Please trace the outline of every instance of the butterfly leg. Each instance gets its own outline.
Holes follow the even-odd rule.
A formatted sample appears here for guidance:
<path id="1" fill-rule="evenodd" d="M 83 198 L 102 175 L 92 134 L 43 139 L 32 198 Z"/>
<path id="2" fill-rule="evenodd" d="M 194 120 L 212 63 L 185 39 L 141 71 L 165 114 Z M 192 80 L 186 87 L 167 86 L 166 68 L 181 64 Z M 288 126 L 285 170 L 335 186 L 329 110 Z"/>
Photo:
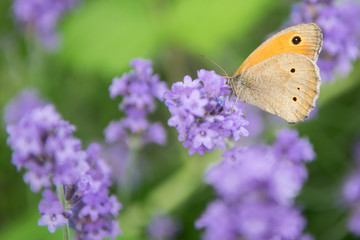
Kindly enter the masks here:
<path id="1" fill-rule="evenodd" d="M 236 100 L 234 104 L 229 111 L 230 113 L 236 105 L 238 100 L 238 98 L 236 98 Z"/>
<path id="2" fill-rule="evenodd" d="M 245 104 L 246 102 L 244 100 L 243 105 L 243 116 L 245 119 L 246 114 L 245 116 Z"/>
<path id="3" fill-rule="evenodd" d="M 228 99 L 230 101 L 231 98 L 233 94 L 232 90 L 231 92 Z"/>

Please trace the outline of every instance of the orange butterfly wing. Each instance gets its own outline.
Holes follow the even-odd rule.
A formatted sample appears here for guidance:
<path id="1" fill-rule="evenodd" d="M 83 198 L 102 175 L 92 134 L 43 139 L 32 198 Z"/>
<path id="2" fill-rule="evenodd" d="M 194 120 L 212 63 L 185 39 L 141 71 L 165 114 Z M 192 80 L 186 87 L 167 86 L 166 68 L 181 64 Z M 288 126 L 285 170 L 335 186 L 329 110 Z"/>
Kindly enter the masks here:
<path id="1" fill-rule="evenodd" d="M 322 47 L 323 38 L 321 29 L 317 25 L 313 23 L 307 24 L 302 24 L 290 27 L 281 31 L 273 36 L 267 40 L 262 44 L 251 54 L 249 56 L 237 70 L 234 75 L 238 75 L 245 71 L 248 68 L 272 56 L 283 53 L 296 53 L 301 54 L 307 57 L 316 62 Z"/>

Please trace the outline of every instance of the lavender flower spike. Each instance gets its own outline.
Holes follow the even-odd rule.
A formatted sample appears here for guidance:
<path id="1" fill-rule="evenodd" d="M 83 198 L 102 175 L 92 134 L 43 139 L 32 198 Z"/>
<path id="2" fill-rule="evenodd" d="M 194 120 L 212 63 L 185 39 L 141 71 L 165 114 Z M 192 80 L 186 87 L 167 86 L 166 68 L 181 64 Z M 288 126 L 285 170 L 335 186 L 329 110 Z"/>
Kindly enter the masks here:
<path id="1" fill-rule="evenodd" d="M 360 182 L 360 141 L 355 143 L 354 154 L 354 158 L 356 166 L 354 170 L 350 173 L 343 187 L 343 195 L 347 203 L 351 210 L 351 214 L 348 223 L 348 228 L 351 232 L 357 236 L 360 236 L 360 208 L 359 204 L 360 198 L 360 190 L 359 186 Z"/>
<path id="2" fill-rule="evenodd" d="M 118 120 L 111 121 L 104 131 L 106 143 L 103 154 L 106 155 L 113 167 L 117 169 L 117 173 L 113 177 L 123 185 L 121 189 L 125 190 L 131 184 L 126 184 L 126 182 L 133 184 L 137 182 L 134 178 L 138 176 L 136 159 L 133 159 L 134 153 L 146 145 L 153 143 L 160 145 L 165 145 L 167 141 L 166 131 L 161 122 L 150 122 L 149 115 L 154 112 L 158 101 L 163 101 L 164 97 L 164 93 L 167 89 L 166 83 L 160 80 L 159 75 L 153 73 L 152 64 L 151 60 L 141 58 L 131 59 L 130 66 L 134 69 L 127 73 L 125 73 L 120 77 L 115 77 L 109 89 L 110 97 L 113 99 L 118 96 L 122 96 L 122 101 L 119 105 L 119 109 L 126 115 Z"/>
<path id="3" fill-rule="evenodd" d="M 5 106 L 4 113 L 4 119 L 6 124 L 14 123 L 19 121 L 21 118 L 23 116 L 30 112 L 34 109 L 38 107 L 46 105 L 44 100 L 40 98 L 39 93 L 34 89 L 26 89 L 21 92 Z"/>
<path id="4" fill-rule="evenodd" d="M 217 199 L 212 202 L 194 225 L 198 228 L 205 228 L 203 239 L 207 240 L 224 239 L 230 240 L 243 239 L 253 240 L 272 239 L 294 240 L 309 237 L 302 234 L 305 224 L 305 220 L 298 209 L 293 206 L 293 202 L 307 177 L 306 169 L 304 163 L 314 159 L 312 147 L 308 140 L 299 138 L 297 132 L 293 130 L 284 130 L 279 133 L 273 146 L 256 146 L 239 149 L 237 146 L 224 152 L 223 161 L 209 169 L 206 173 L 205 178 L 206 182 L 213 186 L 218 195 Z M 291 143 L 298 146 L 294 147 L 285 144 L 285 139 L 291 140 Z M 291 153 L 296 151 L 296 155 Z"/>
<path id="5" fill-rule="evenodd" d="M 57 32 L 57 27 L 58 23 L 66 12 L 70 10 L 77 2 L 77 0 L 41 0 L 43 1 L 35 0 L 15 0 L 12 7 L 15 19 L 26 31 L 31 33 L 35 35 L 45 47 L 45 48 L 52 49 L 58 45 L 59 39 Z"/>
<path id="6" fill-rule="evenodd" d="M 18 114 L 10 115 L 16 111 L 12 107 L 19 107 L 24 101 L 14 101 L 7 108 L 6 116 L 16 116 L 15 120 L 6 127 L 9 134 L 8 143 L 13 152 L 12 161 L 18 170 L 25 168 L 24 181 L 29 184 L 32 191 L 36 192 L 43 191 L 43 198 L 39 205 L 41 217 L 38 224 L 48 226 L 49 231 L 54 232 L 57 228 L 69 223 L 74 230 L 76 239 L 98 239 L 110 237 L 114 238 L 121 233 L 115 220 L 121 207 L 114 196 L 109 195 L 110 178 L 111 170 L 99 155 L 101 148 L 96 144 L 91 144 L 86 151 L 82 150 L 81 141 L 73 136 L 75 127 L 64 121 L 56 111 L 53 105 L 37 106 L 30 104 L 30 108 L 23 111 L 23 116 Z M 54 192 L 55 188 L 65 192 L 65 199 L 60 199 L 67 202 L 63 206 Z"/>
<path id="7" fill-rule="evenodd" d="M 171 89 L 165 93 L 165 103 L 172 115 L 168 121 L 168 125 L 176 128 L 179 134 L 178 139 L 183 142 L 183 146 L 189 148 L 189 154 L 197 153 L 203 155 L 205 151 L 210 151 L 216 146 L 221 148 L 225 148 L 225 137 L 233 137 L 236 142 L 242 136 L 248 136 L 248 131 L 244 128 L 249 123 L 242 117 L 242 107 L 241 103 L 235 104 L 235 97 L 230 99 L 225 95 L 230 93 L 230 90 L 226 84 L 226 79 L 217 74 L 213 71 L 208 71 L 201 69 L 198 73 L 198 79 L 192 80 L 190 76 L 185 76 L 182 82 L 178 82 L 174 83 Z"/>
<path id="8" fill-rule="evenodd" d="M 160 214 L 153 216 L 153 217 L 150 223 L 147 228 L 147 232 L 150 238 L 156 240 L 168 240 L 175 239 L 181 227 L 178 221 L 174 218 L 168 215 L 164 214 Z"/>
<path id="9" fill-rule="evenodd" d="M 125 144 L 130 134 L 137 134 L 140 136 L 142 144 L 153 142 L 162 145 L 166 143 L 166 136 L 165 131 L 160 123 L 149 123 L 146 117 L 155 110 L 156 103 L 155 99 L 162 100 L 164 93 L 167 89 L 166 84 L 159 80 L 159 75 L 153 75 L 152 64 L 150 60 L 139 58 L 131 60 L 130 65 L 136 69 L 119 77 L 114 77 L 112 84 L 109 88 L 110 96 L 112 99 L 119 95 L 123 97 L 122 103 L 119 105 L 119 109 L 125 112 L 126 117 L 118 121 L 112 121 L 104 131 L 107 143 L 122 142 Z"/>

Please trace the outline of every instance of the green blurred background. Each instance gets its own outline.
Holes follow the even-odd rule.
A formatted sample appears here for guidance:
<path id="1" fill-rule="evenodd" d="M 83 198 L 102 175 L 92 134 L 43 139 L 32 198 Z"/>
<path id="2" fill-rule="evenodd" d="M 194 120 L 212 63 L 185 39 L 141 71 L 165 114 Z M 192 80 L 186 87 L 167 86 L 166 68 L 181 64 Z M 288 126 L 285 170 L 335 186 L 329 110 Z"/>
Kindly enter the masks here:
<path id="1" fill-rule="evenodd" d="M 122 115 L 117 109 L 118 101 L 109 99 L 108 88 L 114 76 L 119 76 L 130 69 L 128 64 L 131 59 L 137 57 L 149 58 L 153 61 L 155 71 L 170 87 L 173 82 L 182 80 L 185 75 L 195 76 L 198 69 L 217 69 L 213 64 L 196 54 L 201 53 L 213 59 L 229 73 L 234 72 L 245 58 L 271 33 L 278 30 L 289 15 L 292 2 L 287 0 L 256 0 L 252 1 L 214 0 L 144 0 L 130 1 L 120 0 L 84 1 L 64 18 L 60 25 L 62 43 L 57 52 L 47 53 L 30 38 L 23 35 L 14 22 L 10 8 L 12 1 L 1 0 L 0 8 L 0 109 L 18 92 L 27 87 L 37 87 L 43 96 L 55 105 L 64 118 L 77 126 L 76 136 L 83 140 L 84 147 L 94 140 L 103 141 L 103 130 L 111 120 L 117 119 Z M 346 229 L 346 221 L 349 213 L 342 202 L 340 188 L 347 174 L 354 165 L 352 161 L 352 147 L 360 132 L 360 97 L 359 62 L 355 63 L 354 70 L 348 77 L 329 84 L 323 84 L 318 104 L 319 108 L 316 118 L 294 126 L 302 136 L 308 136 L 318 156 L 315 162 L 308 165 L 309 179 L 297 200 L 308 221 L 306 230 L 320 240 L 353 239 Z M 188 156 L 187 151 L 177 139 L 176 131 L 168 127 L 168 144 L 164 147 L 154 146 L 144 149 L 141 153 L 149 163 L 149 170 L 142 173 L 142 180 L 129 197 L 119 199 L 125 207 L 120 213 L 120 225 L 124 233 L 122 239 L 146 239 L 145 228 L 155 211 L 164 211 L 178 218 L 183 226 L 178 239 L 199 239 L 201 231 L 194 229 L 194 222 L 215 196 L 213 190 L 201 181 L 208 163 L 220 160 L 221 150 L 201 156 Z M 0 239 L 61 239 L 61 231 L 51 235 L 45 227 L 37 227 L 39 216 L 37 206 L 41 195 L 32 193 L 10 161 L 11 153 L 6 144 L 6 135 L 4 122 L 0 131 Z M 158 111 L 151 116 L 165 125 L 170 115 L 162 104 L 158 104 Z M 272 139 L 274 129 L 266 129 L 265 139 Z"/>

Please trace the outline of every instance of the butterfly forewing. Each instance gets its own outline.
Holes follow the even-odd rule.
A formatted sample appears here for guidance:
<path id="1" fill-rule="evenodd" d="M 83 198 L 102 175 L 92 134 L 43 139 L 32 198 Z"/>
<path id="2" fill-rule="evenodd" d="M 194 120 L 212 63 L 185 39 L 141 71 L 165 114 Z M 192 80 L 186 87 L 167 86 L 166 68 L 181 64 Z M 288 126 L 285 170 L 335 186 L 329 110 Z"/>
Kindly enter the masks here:
<path id="1" fill-rule="evenodd" d="M 322 47 L 322 31 L 317 25 L 312 23 L 302 24 L 290 27 L 279 32 L 271 37 L 258 47 L 243 63 L 235 73 L 234 75 L 240 74 L 250 67 L 272 56 L 283 53 L 297 53 L 305 56 L 316 62 Z"/>

